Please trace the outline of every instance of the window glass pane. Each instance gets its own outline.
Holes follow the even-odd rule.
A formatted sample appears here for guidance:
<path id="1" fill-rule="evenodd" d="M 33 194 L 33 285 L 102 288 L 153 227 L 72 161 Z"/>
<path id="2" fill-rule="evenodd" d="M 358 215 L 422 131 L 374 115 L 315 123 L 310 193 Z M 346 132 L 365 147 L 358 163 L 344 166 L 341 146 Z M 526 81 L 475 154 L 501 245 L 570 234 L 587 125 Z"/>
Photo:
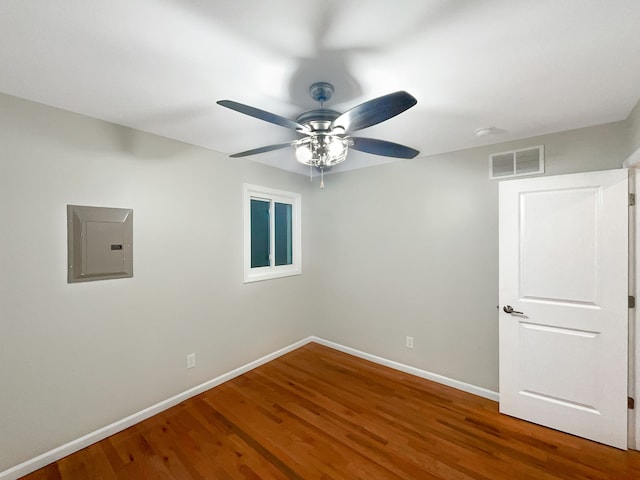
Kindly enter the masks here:
<path id="1" fill-rule="evenodd" d="M 292 264 L 292 205 L 275 202 L 275 266 Z"/>
<path id="2" fill-rule="evenodd" d="M 514 157 L 513 153 L 508 153 L 506 154 L 500 154 L 492 156 L 492 178 L 504 176 L 512 176 L 514 173 Z"/>
<path id="3" fill-rule="evenodd" d="M 270 241 L 269 226 L 269 211 L 270 203 L 262 200 L 251 199 L 251 268 L 269 266 Z"/>
<path id="4" fill-rule="evenodd" d="M 541 171 L 540 166 L 540 150 L 537 148 L 519 152 L 516 153 L 516 174 L 537 173 Z"/>

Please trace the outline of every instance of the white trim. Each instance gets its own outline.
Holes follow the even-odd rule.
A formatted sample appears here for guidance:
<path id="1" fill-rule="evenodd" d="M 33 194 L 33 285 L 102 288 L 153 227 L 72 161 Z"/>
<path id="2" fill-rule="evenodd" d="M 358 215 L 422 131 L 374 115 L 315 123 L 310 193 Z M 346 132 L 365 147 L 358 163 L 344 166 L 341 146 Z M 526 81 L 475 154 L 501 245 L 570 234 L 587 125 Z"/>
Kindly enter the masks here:
<path id="1" fill-rule="evenodd" d="M 244 283 L 247 283 L 302 274 L 301 231 L 301 194 L 245 183 L 243 187 L 243 207 L 244 231 L 243 235 L 244 241 L 244 264 L 243 268 L 244 276 Z M 251 267 L 251 198 L 268 200 L 272 205 L 273 202 L 286 203 L 292 205 L 292 249 L 292 265 L 274 266 L 275 252 L 274 228 L 271 226 L 271 266 L 256 268 Z M 274 215 L 271 211 L 270 217 L 274 220 Z"/>
<path id="2" fill-rule="evenodd" d="M 309 343 L 314 342 L 345 353 L 419 377 L 495 401 L 499 401 L 499 394 L 493 391 L 390 360 L 314 336 L 310 336 L 274 352 L 167 399 L 145 409 L 33 458 L 0 473 L 0 480 L 15 480 L 30 473 L 136 424 L 184 401 L 230 380 Z"/>
<path id="3" fill-rule="evenodd" d="M 628 449 L 640 450 L 640 417 L 638 413 L 640 398 L 640 317 L 639 306 L 629 310 L 629 344 L 628 381 L 629 395 L 635 399 L 636 405 L 635 410 L 628 410 Z M 640 192 L 640 176 L 635 172 L 640 166 L 640 147 L 623 162 L 622 168 L 629 168 L 629 193 L 636 194 L 636 206 L 629 209 L 629 293 L 636 297 L 636 301 L 640 301 L 640 284 L 637 280 L 640 270 L 640 251 L 639 247 L 640 237 L 640 207 L 637 203 L 637 196 Z"/>
<path id="4" fill-rule="evenodd" d="M 640 321 L 639 306 L 629 310 L 629 393 L 635 400 L 637 405 L 640 400 Z M 629 289 L 630 294 L 635 296 L 637 302 L 640 298 L 640 282 L 638 282 L 638 276 L 640 272 L 640 251 L 637 246 L 640 239 L 640 209 L 636 203 L 636 207 L 630 208 L 629 217 L 629 276 L 630 280 Z M 628 410 L 629 415 L 628 420 L 629 431 L 628 442 L 628 449 L 640 450 L 640 416 L 638 412 L 639 405 L 633 410 Z M 640 190 L 640 177 L 634 168 L 630 168 L 630 192 L 637 195 Z M 638 154 L 634 164 L 640 160 L 640 148 L 634 153 Z"/>
<path id="5" fill-rule="evenodd" d="M 636 150 L 623 162 L 622 167 L 625 168 L 631 168 L 640 166 L 640 165 L 637 164 L 640 163 L 640 147 Z"/>
<path id="6" fill-rule="evenodd" d="M 308 337 L 281 349 L 185 391 L 113 423 L 24 462 L 0 473 L 0 480 L 15 480 L 73 453 L 104 439 L 197 395 L 228 381 L 296 349 L 311 342 L 312 337 Z"/>
<path id="7" fill-rule="evenodd" d="M 407 365 L 374 355 L 370 354 L 320 338 L 312 336 L 311 341 L 334 349 L 387 367 L 448 386 L 482 397 L 499 402 L 499 393 L 494 391 L 463 382 L 438 374 Z"/>

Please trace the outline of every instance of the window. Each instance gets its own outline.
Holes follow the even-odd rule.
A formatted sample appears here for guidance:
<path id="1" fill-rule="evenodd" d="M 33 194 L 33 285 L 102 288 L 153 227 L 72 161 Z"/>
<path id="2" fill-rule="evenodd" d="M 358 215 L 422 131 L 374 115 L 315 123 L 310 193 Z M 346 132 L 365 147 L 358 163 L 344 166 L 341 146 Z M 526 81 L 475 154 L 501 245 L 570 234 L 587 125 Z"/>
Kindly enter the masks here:
<path id="1" fill-rule="evenodd" d="M 540 145 L 535 147 L 493 154 L 489 156 L 489 179 L 494 179 L 530 175 L 544 173 L 544 146 Z"/>
<path id="2" fill-rule="evenodd" d="M 250 282 L 301 274 L 301 203 L 299 194 L 254 185 L 244 184 L 244 282 Z"/>

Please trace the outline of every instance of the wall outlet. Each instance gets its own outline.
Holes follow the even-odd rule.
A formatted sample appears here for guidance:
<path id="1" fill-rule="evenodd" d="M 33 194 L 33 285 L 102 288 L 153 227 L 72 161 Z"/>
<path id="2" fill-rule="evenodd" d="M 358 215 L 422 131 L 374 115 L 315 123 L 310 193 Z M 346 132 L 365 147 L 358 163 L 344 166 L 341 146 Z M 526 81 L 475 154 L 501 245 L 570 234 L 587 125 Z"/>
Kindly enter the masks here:
<path id="1" fill-rule="evenodd" d="M 413 348 L 414 346 L 414 338 L 411 336 L 407 336 L 406 339 L 406 347 L 409 348 Z"/>
<path id="2" fill-rule="evenodd" d="M 192 354 L 187 355 L 186 359 L 187 363 L 187 368 L 194 368 L 196 365 L 196 354 L 194 353 L 190 353 Z"/>

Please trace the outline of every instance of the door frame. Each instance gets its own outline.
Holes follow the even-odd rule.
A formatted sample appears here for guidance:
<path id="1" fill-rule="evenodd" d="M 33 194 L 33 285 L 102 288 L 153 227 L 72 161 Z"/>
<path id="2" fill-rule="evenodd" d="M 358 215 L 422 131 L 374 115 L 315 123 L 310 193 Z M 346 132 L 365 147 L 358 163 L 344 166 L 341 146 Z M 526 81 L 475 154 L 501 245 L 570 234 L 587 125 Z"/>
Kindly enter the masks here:
<path id="1" fill-rule="evenodd" d="M 635 410 L 628 410 L 628 422 L 629 426 L 628 443 L 630 449 L 640 450 L 640 417 L 637 413 L 640 404 L 640 282 L 636 281 L 640 267 L 640 249 L 638 243 L 640 239 L 640 209 L 636 198 L 636 206 L 629 209 L 629 292 L 636 298 L 637 307 L 629 310 L 629 396 L 635 399 L 636 405 Z M 623 162 L 622 167 L 629 169 L 629 192 L 637 195 L 640 190 L 640 147 Z"/>

